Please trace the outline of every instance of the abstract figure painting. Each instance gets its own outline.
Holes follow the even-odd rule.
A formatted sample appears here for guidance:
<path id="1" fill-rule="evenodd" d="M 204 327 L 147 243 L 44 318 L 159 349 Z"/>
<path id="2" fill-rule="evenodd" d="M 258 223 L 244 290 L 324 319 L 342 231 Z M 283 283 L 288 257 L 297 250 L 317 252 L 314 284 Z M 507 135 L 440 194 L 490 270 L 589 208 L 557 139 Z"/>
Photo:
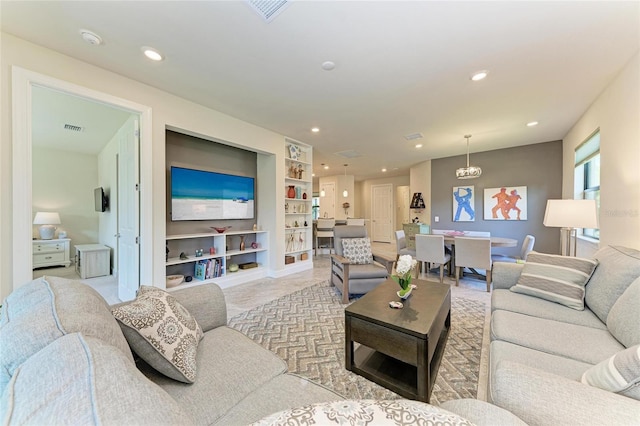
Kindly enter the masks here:
<path id="1" fill-rule="evenodd" d="M 511 187 L 489 188 L 484 189 L 484 220 L 527 220 L 527 186 L 519 186 L 517 187 Z"/>
<path id="2" fill-rule="evenodd" d="M 462 186 L 458 187 L 453 187 L 453 222 L 470 222 L 475 221 L 475 208 L 474 203 L 475 201 L 474 186 Z"/>

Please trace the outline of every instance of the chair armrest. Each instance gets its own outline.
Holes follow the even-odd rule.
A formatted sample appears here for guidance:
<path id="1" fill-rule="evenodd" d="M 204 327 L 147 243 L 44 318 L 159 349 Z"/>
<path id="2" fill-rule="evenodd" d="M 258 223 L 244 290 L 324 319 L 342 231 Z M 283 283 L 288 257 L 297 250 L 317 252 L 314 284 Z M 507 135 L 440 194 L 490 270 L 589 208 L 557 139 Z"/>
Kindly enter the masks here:
<path id="1" fill-rule="evenodd" d="M 493 263 L 492 275 L 493 287 L 495 289 L 508 289 L 517 283 L 523 268 L 525 264 L 500 262 Z"/>
<path id="2" fill-rule="evenodd" d="M 530 425 L 554 424 L 587 424 L 592 425 L 637 424 L 640 417 L 640 402 L 631 398 L 586 385 L 576 381 L 511 361 L 500 361 L 491 380 L 491 396 L 493 403 L 511 412 Z"/>
<path id="3" fill-rule="evenodd" d="M 345 257 L 336 254 L 332 254 L 331 257 L 331 261 L 332 263 L 347 264 L 351 264 L 351 261 Z"/>
<path id="4" fill-rule="evenodd" d="M 386 267 L 388 273 L 391 273 L 393 269 L 393 266 L 396 260 L 395 258 L 390 258 L 386 256 L 380 254 L 372 253 L 374 262 L 375 261 Z"/>
<path id="5" fill-rule="evenodd" d="M 194 316 L 194 317 L 204 332 L 227 324 L 227 314 L 225 297 L 220 287 L 214 283 L 210 283 L 177 290 L 170 293 Z"/>

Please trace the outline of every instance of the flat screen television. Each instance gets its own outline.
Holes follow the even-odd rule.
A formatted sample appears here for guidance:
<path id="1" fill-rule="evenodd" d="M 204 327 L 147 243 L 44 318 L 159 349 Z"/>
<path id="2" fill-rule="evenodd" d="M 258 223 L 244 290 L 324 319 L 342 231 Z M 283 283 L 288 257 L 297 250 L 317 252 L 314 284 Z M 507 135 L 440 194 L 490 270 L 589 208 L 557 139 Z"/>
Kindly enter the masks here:
<path id="1" fill-rule="evenodd" d="M 255 192 L 255 178 L 242 176 L 171 166 L 170 176 L 171 190 L 171 221 L 178 221 L 234 219 L 254 219 Z"/>
<path id="2" fill-rule="evenodd" d="M 94 189 L 94 199 L 95 211 L 100 212 L 104 212 L 107 210 L 108 206 L 108 199 L 104 192 L 103 188 L 99 186 L 99 188 Z"/>

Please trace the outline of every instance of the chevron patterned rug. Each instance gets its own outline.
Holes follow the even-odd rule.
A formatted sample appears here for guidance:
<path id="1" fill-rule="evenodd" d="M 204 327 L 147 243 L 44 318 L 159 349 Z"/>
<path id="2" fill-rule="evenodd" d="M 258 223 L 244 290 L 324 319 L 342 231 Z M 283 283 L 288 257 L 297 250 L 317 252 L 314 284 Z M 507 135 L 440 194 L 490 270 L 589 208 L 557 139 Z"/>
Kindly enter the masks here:
<path id="1" fill-rule="evenodd" d="M 229 320 L 229 326 L 242 332 L 286 361 L 290 372 L 301 375 L 325 386 L 350 399 L 389 399 L 400 398 L 397 394 L 344 369 L 344 305 L 340 301 L 340 291 L 323 281 L 238 315 Z M 446 400 L 476 397 L 480 362 L 485 311 L 483 302 L 452 296 L 451 329 L 430 402 L 436 406 Z"/>

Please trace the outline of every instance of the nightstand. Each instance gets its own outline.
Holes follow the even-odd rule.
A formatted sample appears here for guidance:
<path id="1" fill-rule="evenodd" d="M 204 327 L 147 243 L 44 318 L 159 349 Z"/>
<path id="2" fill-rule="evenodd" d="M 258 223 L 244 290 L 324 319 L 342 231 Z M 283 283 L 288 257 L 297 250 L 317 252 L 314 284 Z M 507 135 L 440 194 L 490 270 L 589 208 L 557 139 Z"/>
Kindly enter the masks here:
<path id="1" fill-rule="evenodd" d="M 70 260 L 70 239 L 66 238 L 61 239 L 41 240 L 32 240 L 32 267 L 33 269 L 41 267 L 63 265 L 61 266 L 69 267 L 71 263 Z"/>
<path id="2" fill-rule="evenodd" d="M 104 276 L 110 275 L 110 248 L 100 244 L 75 245 L 76 252 L 75 256 L 76 270 L 82 279 Z"/>

